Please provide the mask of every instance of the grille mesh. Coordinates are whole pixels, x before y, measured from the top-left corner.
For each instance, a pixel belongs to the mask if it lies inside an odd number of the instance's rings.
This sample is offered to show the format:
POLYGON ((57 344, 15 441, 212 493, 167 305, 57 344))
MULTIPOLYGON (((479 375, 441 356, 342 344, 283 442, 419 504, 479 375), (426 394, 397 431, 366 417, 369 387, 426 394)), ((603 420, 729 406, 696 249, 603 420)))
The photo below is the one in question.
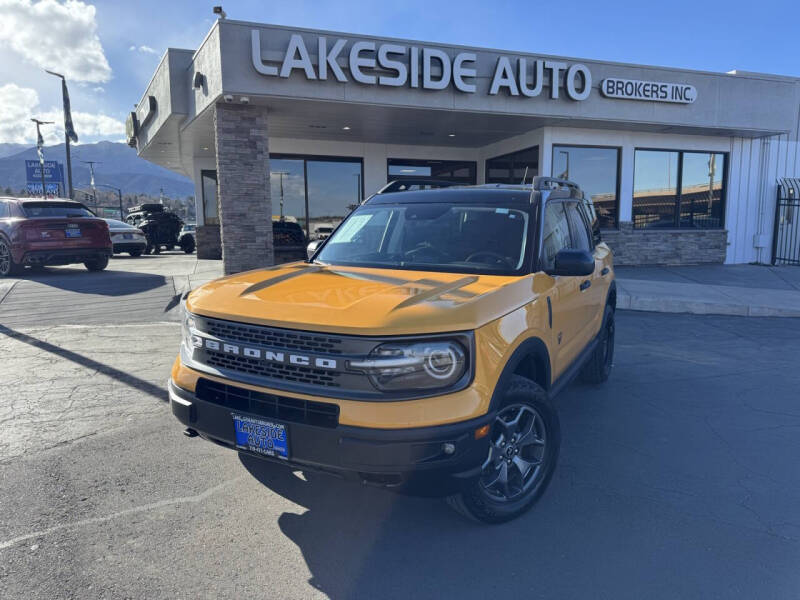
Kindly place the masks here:
POLYGON ((246 373, 258 376, 272 378, 298 383, 310 384, 331 387, 339 387, 337 379, 340 374, 334 371, 324 370, 306 366, 271 363, 252 358, 206 350, 206 363, 212 366, 246 373))
POLYGON ((322 354, 341 354, 341 347, 342 339, 336 337, 264 327, 253 326, 209 319, 205 319, 206 331, 214 336, 240 342, 267 346, 276 348, 322 354))
POLYGON ((339 411, 338 405, 304 400, 259 392, 200 378, 197 383, 195 393, 199 399, 232 409, 268 418, 329 428, 334 428, 338 425, 339 411))

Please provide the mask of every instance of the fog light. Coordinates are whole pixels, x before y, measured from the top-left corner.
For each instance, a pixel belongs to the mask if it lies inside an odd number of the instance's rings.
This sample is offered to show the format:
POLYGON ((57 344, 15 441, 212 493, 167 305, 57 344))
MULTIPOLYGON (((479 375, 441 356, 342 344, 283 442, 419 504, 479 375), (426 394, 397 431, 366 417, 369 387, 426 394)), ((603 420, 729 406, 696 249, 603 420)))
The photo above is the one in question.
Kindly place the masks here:
POLYGON ((450 455, 454 454, 455 450, 455 444, 451 443, 443 443, 442 446, 442 450, 445 454, 450 455))

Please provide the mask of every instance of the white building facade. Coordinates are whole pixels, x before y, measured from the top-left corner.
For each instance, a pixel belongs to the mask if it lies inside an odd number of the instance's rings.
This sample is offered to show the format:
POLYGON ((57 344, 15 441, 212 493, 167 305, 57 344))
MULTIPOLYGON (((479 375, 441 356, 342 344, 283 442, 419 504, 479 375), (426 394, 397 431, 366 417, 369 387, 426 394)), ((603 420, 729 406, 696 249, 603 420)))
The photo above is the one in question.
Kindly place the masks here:
POLYGON ((617 264, 771 263, 778 178, 800 176, 800 79, 742 72, 712 73, 361 36, 219 20, 196 51, 168 49, 128 124, 129 141, 142 157, 193 178, 196 187, 199 256, 222 257, 229 272, 279 261, 285 222, 297 223, 307 239, 325 236, 357 203, 392 180, 405 179, 416 185, 442 180, 461 184, 520 183, 538 175, 564 176, 577 182, 594 201, 606 241, 613 247, 617 264))

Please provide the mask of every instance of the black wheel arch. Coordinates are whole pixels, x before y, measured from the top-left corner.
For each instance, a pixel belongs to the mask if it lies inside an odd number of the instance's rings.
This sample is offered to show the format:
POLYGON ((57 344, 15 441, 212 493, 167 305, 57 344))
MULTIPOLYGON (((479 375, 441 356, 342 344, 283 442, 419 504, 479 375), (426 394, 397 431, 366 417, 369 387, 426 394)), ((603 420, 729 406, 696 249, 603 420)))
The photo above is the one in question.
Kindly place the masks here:
POLYGON ((551 383, 551 366, 549 354, 546 344, 540 337, 530 337, 523 341, 514 351, 503 369, 493 393, 490 405, 490 412, 496 411, 499 407, 504 393, 514 375, 520 375, 533 381, 545 390, 549 390, 551 383))

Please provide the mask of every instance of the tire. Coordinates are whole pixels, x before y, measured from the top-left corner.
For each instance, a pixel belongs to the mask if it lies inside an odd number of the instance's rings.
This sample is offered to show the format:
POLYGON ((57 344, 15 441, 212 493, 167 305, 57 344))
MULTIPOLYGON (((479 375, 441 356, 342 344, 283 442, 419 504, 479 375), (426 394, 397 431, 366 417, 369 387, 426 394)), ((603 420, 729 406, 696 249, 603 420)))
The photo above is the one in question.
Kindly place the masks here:
POLYGON ((0 278, 19 274, 22 271, 23 267, 15 262, 11 253, 11 248, 9 243, 4 238, 0 237, 0 278))
POLYGON ((545 390, 531 380, 515 375, 503 396, 503 400, 490 432, 490 448, 481 476, 467 483, 461 492, 447 498, 448 503, 458 512, 470 519, 489 524, 503 523, 519 517, 531 508, 545 491, 552 477, 556 465, 560 447, 560 427, 557 413, 550 404, 545 390), (523 429, 521 437, 516 437, 519 429, 523 429), (526 466, 524 475, 520 463, 526 466), (505 472, 505 487, 502 481, 505 472))
POLYGON ((84 262, 85 267, 90 271, 94 272, 98 272, 104 270, 108 265, 110 259, 106 256, 92 260, 84 262))
POLYGON ((140 257, 142 254, 142 250, 140 249, 136 249, 138 250, 133 250, 128 253, 131 257, 140 257))
POLYGON ((615 311, 610 305, 606 305, 604 315, 602 327, 597 346, 581 371, 581 379, 586 383, 597 385, 604 383, 609 377, 613 364, 615 336, 615 311))
POLYGON ((193 238, 189 236, 185 236, 185 237, 181 239, 180 245, 180 249, 184 251, 184 253, 189 254, 193 253, 195 249, 195 242, 193 238))

